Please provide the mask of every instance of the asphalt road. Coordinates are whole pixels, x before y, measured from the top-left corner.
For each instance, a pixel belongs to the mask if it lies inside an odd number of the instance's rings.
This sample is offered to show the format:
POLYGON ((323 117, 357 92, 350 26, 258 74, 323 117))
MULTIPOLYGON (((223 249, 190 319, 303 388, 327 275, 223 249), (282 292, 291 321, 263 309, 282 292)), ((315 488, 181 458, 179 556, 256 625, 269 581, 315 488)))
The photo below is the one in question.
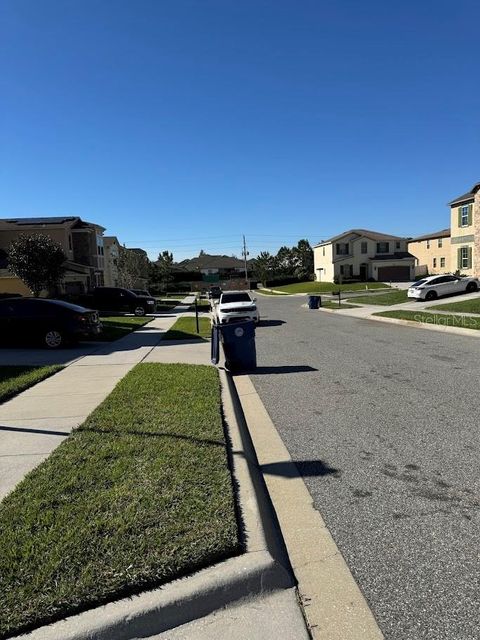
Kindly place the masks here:
POLYGON ((479 417, 480 343, 478 339, 345 317, 301 308, 304 298, 259 297, 259 305, 264 321, 257 331, 258 373, 251 378, 291 455, 297 463, 312 496, 387 639, 471 640, 480 638, 480 481, 479 476, 480 422, 479 417))

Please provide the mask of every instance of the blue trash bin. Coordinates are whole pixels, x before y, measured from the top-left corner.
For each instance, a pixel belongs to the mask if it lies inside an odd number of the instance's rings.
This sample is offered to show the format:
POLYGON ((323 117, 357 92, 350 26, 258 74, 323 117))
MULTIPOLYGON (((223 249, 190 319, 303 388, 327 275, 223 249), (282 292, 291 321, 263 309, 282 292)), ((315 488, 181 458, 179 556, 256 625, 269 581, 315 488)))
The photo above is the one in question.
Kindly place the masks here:
POLYGON ((212 362, 218 363, 218 346, 213 345, 221 338, 225 359, 225 367, 232 372, 242 372, 251 371, 256 368, 255 324, 253 320, 244 321, 214 326, 212 332, 212 362))
POLYGON ((308 305, 309 309, 318 309, 320 305, 320 300, 321 300, 320 296, 314 295, 309 295, 308 298, 308 305))

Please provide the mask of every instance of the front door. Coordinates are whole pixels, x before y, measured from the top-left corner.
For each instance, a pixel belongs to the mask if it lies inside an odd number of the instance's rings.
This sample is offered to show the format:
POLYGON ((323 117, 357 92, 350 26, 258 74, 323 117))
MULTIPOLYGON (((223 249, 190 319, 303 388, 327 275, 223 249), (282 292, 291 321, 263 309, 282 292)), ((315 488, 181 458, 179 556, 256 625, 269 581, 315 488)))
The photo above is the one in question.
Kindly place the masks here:
POLYGON ((367 279, 367 265, 365 264, 361 264, 360 267, 360 280, 362 281, 366 281, 367 279))

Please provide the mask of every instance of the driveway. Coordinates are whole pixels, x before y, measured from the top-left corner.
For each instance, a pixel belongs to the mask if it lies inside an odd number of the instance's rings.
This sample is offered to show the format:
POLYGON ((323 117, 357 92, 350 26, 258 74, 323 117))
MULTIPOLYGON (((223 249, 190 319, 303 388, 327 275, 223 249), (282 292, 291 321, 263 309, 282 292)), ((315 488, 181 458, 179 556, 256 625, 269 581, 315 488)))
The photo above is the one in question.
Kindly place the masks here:
POLYGON ((322 514, 387 639, 478 640, 478 612, 480 608, 480 563, 478 558, 480 487, 478 460, 480 445, 477 402, 480 371, 479 344, 472 338, 306 310, 301 298, 262 297, 258 304, 264 321, 257 331, 258 373, 251 378, 308 487, 315 506, 322 514))

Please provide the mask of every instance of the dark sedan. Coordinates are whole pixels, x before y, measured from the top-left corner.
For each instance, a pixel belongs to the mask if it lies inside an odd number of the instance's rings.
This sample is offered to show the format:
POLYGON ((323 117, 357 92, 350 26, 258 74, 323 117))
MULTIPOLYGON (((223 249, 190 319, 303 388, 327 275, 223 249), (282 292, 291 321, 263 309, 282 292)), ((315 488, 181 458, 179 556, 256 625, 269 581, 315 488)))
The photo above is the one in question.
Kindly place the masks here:
POLYGON ((0 335, 4 342, 11 344, 14 340, 40 343, 50 349, 58 349, 78 340, 96 336, 100 333, 101 329, 98 312, 60 300, 56 300, 36 298, 10 298, 0 300, 0 335))

